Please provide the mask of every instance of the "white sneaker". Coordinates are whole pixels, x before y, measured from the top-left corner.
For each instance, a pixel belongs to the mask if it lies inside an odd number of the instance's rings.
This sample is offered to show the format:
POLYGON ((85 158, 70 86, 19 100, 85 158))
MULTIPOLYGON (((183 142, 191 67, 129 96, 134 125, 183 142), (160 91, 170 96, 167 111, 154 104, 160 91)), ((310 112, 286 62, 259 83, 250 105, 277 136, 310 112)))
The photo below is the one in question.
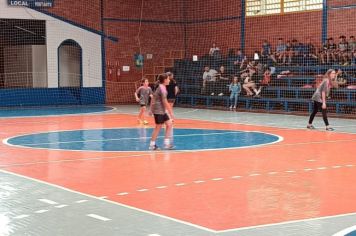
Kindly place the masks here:
POLYGON ((156 145, 150 145, 149 148, 149 150, 158 151, 161 149, 156 145))
POLYGON ((170 145, 164 145, 164 149, 168 150, 172 150, 176 148, 175 147, 173 144, 168 144, 170 145))
POLYGON ((214 96, 214 93, 211 93, 211 96, 214 96))
POLYGON ((236 106, 234 106, 233 109, 236 109, 236 106))
POLYGON ((230 106, 229 109, 232 110, 233 106, 230 106))
POLYGON ((257 91, 256 96, 259 95, 261 91, 261 86, 257 91))
POLYGON ((219 93, 218 96, 223 96, 224 94, 223 93, 219 93))

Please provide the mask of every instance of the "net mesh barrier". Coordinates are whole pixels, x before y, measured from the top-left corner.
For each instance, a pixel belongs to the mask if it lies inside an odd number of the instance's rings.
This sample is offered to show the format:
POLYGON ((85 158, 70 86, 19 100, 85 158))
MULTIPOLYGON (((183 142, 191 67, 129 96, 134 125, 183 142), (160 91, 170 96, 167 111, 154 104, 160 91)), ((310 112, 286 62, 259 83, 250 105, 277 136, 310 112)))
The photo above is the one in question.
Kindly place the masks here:
MULTIPOLYGON (((154 0, 140 1, 92 1, 55 1, 54 7, 35 9, 27 7, 17 7, 26 17, 11 17, 2 9, 0 35, 0 86, 5 98, 1 106, 18 105, 18 97, 33 94, 40 97, 43 103, 57 99, 59 104, 121 103, 126 104, 135 102, 133 94, 144 76, 153 84, 159 74, 169 71, 173 72, 180 88, 180 93, 175 103, 180 106, 228 109, 235 106, 234 99, 230 99, 231 90, 238 91, 230 86, 234 78, 242 89, 237 95, 237 110, 256 110, 264 112, 311 112, 313 105, 311 98, 328 69, 335 69, 338 73, 327 96, 328 112, 344 115, 356 115, 356 87, 355 45, 356 25, 352 23, 356 12, 354 1, 344 0, 340 1, 306 0, 255 0, 233 1, 204 0, 189 1, 185 0, 159 1, 154 0)), ((3 5, 9 9, 7 1, 3 5)))

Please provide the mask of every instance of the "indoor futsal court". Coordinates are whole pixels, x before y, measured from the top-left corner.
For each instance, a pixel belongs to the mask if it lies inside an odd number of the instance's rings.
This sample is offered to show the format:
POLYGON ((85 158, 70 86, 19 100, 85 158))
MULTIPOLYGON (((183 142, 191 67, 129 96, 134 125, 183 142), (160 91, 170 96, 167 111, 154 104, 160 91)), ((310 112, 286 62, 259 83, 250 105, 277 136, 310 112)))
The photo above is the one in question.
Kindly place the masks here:
POLYGON ((113 0, 0 0, 0 236, 340 236, 356 236, 356 49, 355 0, 113 0))

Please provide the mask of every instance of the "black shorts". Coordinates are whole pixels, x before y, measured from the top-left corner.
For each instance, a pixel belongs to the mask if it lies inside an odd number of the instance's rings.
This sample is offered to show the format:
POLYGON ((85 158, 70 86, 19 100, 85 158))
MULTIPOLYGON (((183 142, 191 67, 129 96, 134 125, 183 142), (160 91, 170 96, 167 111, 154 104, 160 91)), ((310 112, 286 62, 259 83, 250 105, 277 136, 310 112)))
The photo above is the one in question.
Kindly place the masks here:
POLYGON ((155 124, 163 124, 170 119, 168 115, 166 113, 164 114, 154 114, 155 124))
POLYGON ((175 103, 175 100, 177 99, 173 98, 167 98, 168 102, 171 103, 175 103))
POLYGON ((140 107, 146 107, 148 105, 144 104, 140 104, 140 107))

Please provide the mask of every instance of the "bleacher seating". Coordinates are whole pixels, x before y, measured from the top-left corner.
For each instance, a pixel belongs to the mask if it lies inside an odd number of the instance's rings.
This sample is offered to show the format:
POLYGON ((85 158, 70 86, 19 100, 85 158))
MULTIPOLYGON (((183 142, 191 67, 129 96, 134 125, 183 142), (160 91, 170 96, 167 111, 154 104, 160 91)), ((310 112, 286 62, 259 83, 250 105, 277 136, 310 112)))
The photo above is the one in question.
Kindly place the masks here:
MULTIPOLYGON (((292 71, 296 73, 301 72, 302 76, 292 76, 280 78, 273 78, 271 85, 263 88, 261 96, 257 98, 244 96, 243 91, 238 99, 239 108, 249 109, 264 109, 268 111, 275 110, 282 110, 286 112, 312 112, 313 103, 310 99, 316 88, 303 88, 303 85, 315 85, 315 75, 322 73, 331 68, 340 68, 337 66, 311 66, 309 67, 277 67, 276 70, 278 72, 286 70, 292 71)), ((184 60, 175 61, 174 69, 177 81, 180 87, 181 91, 177 99, 177 105, 188 105, 193 107, 198 105, 207 107, 220 106, 229 107, 229 96, 214 96, 201 94, 202 78, 204 63, 200 62, 195 62, 184 60)), ((337 88, 339 89, 332 89, 330 94, 331 98, 328 102, 329 111, 337 113, 355 113, 356 107, 356 89, 337 88)), ((356 66, 342 67, 343 71, 356 71, 356 66)), ((348 83, 356 84, 356 78, 350 78, 348 83)))

